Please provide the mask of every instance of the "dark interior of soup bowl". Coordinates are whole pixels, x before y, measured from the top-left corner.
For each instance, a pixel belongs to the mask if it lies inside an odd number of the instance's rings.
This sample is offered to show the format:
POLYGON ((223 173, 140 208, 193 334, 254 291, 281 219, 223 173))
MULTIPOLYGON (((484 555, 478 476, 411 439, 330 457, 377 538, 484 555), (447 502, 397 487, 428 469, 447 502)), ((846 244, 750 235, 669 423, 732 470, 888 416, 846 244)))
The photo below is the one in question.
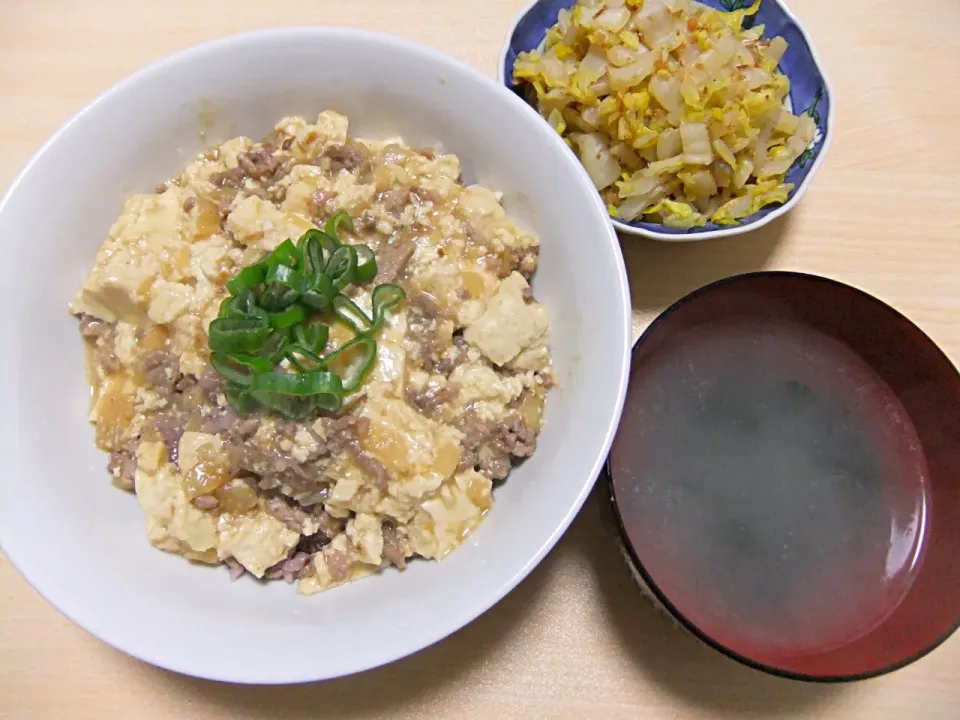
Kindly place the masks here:
POLYGON ((759 669, 797 679, 828 681, 857 680, 898 669, 931 651, 957 629, 960 612, 960 375, 944 354, 915 325, 884 303, 854 288, 815 276, 770 272, 739 276, 710 285, 677 302, 651 325, 634 351, 627 403, 610 458, 610 490, 624 542, 635 567, 656 597, 691 632, 731 657, 759 669))

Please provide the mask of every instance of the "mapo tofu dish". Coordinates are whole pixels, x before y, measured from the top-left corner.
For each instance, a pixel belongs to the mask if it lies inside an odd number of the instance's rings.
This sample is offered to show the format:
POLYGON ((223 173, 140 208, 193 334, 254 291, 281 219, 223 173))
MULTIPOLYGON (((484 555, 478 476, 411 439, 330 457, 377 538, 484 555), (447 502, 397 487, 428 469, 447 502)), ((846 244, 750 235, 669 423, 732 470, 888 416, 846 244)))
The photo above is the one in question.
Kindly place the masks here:
POLYGON ((492 487, 535 451, 547 392, 553 383, 548 341, 549 313, 534 297, 529 283, 538 265, 539 239, 511 221, 492 190, 461 184, 458 157, 393 141, 350 138, 347 118, 326 110, 314 122, 286 117, 259 143, 239 136, 196 158, 176 177, 147 194, 130 196, 70 307, 87 344, 96 444, 109 454, 108 471, 116 487, 135 492, 152 545, 199 563, 228 565, 232 575, 296 582, 300 593, 311 594, 419 558, 442 559, 475 529, 492 506, 492 487))

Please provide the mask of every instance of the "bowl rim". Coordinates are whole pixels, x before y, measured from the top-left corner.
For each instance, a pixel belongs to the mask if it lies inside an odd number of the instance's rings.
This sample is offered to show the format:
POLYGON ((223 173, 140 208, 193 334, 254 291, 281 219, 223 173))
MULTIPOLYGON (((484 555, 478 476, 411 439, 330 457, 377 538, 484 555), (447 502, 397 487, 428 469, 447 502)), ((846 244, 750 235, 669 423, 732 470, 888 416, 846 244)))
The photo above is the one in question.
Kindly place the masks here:
MULTIPOLYGON (((773 676, 810 683, 831 684, 851 683, 878 677, 897 671, 921 659, 938 648, 960 629, 960 603, 956 612, 956 618, 951 628, 924 647, 898 661, 870 671, 844 674, 812 674, 795 672, 755 660, 714 639, 677 608, 656 582, 643 563, 628 536, 616 498, 611 461, 609 455, 601 472, 606 488, 607 500, 613 512, 618 540, 624 550, 625 558, 650 590, 655 600, 661 604, 671 618, 705 645, 746 666, 773 676)), ((817 274, 786 270, 762 270, 736 274, 707 284, 692 291, 677 300, 659 314, 643 331, 631 350, 631 359, 654 328, 675 311, 702 295, 719 287, 758 277, 776 277, 822 283, 850 290, 899 319, 908 323, 948 366, 953 368, 960 383, 960 370, 932 338, 904 314, 878 297, 856 286, 817 274)))
MULTIPOLYGON (((611 217, 609 221, 619 232, 665 242, 685 243, 741 235, 761 228, 790 212, 807 192, 814 178, 818 173, 832 145, 837 112, 834 88, 825 70, 824 65, 806 28, 784 0, 762 0, 777 4, 785 15, 796 27, 810 51, 810 55, 823 81, 824 95, 831 100, 819 151, 805 178, 794 190, 787 202, 775 208, 762 218, 721 229, 683 234, 672 234, 634 226, 611 217)), ((503 74, 507 56, 511 48, 511 41, 518 25, 542 0, 533 0, 516 14, 510 24, 498 57, 497 80, 509 90, 512 86, 503 74)))
MULTIPOLYGON (((408 646, 370 661, 344 663, 338 671, 319 674, 306 665, 294 672, 289 671, 267 677, 256 671, 242 675, 171 662, 162 648, 141 645, 112 630, 110 623, 96 616, 77 617, 72 610, 68 593, 39 578, 31 569, 37 564, 24 552, 18 551, 3 540, 11 531, 0 524, 0 549, 26 582, 63 616, 104 643, 140 661, 181 674, 214 681, 262 685, 283 685, 334 679, 384 666, 430 647, 479 618, 523 581, 555 546, 576 517, 597 482, 616 432, 625 401, 630 363, 632 328, 632 306, 625 264, 616 234, 608 223, 604 223, 602 232, 612 254, 616 273, 609 281, 616 284, 619 297, 621 355, 614 403, 609 410, 608 424, 601 443, 596 447, 589 475, 583 479, 572 504, 558 513, 552 530, 543 537, 535 551, 501 581, 462 605, 464 610, 442 625, 433 626, 417 636, 408 646)), ((155 59, 108 87, 67 119, 33 153, 12 180, 0 199, 0 218, 27 177, 48 153, 64 140, 73 127, 107 101, 175 66, 186 67, 211 55, 253 48, 264 40, 295 37, 321 40, 335 36, 365 43, 376 43, 396 53, 417 55, 440 68, 453 68, 500 96, 516 110, 542 126, 538 114, 511 91, 469 63, 433 47, 388 33, 343 26, 281 26, 230 34, 194 44, 155 59)), ((572 175, 588 188, 593 186, 581 164, 570 155, 572 175)), ((0 417, 1 426, 15 429, 14 402, 7 404, 10 409, 0 417)), ((543 141, 566 151, 566 146, 554 132, 542 132, 543 141)), ((9 397, 17 384, 16 376, 0 385, 0 397, 9 397)), ((598 194, 589 192, 590 201, 605 217, 606 211, 598 194)))

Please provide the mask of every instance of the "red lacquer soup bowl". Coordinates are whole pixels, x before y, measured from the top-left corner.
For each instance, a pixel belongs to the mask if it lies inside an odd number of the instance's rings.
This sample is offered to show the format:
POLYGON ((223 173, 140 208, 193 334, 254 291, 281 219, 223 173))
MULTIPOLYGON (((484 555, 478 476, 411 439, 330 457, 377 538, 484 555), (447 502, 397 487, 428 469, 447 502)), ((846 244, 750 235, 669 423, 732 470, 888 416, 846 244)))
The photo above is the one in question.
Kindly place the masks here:
POLYGON ((634 350, 627 403, 608 464, 610 491, 625 548, 639 580, 668 612, 703 641, 739 661, 771 673, 804 680, 835 681, 863 679, 900 668, 932 650, 956 630, 960 616, 960 374, 926 334, 893 309, 861 291, 827 279, 794 273, 764 272, 733 277, 698 290, 670 307, 650 326, 634 350))

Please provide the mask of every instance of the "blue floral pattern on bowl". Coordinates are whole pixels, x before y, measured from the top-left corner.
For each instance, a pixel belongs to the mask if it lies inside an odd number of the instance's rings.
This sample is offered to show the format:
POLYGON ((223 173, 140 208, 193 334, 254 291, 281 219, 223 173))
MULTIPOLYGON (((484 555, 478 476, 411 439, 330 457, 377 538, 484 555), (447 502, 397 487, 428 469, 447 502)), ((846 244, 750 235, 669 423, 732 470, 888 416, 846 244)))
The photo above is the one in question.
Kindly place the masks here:
MULTIPOLYGON (((639 221, 625 222, 614 219, 614 224, 625 231, 652 236, 680 236, 673 239, 697 239, 701 236, 734 234, 762 225, 787 211, 805 190, 822 160, 832 128, 832 103, 829 83, 819 65, 809 40, 796 18, 777 0, 762 0, 759 10, 754 16, 745 18, 744 27, 761 24, 765 26, 764 37, 782 36, 787 42, 788 48, 779 68, 791 80, 790 101, 794 112, 801 112, 810 116, 817 126, 813 141, 788 172, 785 181, 795 185, 785 204, 767 206, 734 226, 722 226, 709 222, 703 227, 688 229, 669 228, 659 223, 639 221)), ((500 81, 523 98, 523 91, 512 82, 513 68, 519 53, 536 49, 541 46, 549 28, 556 23, 560 10, 572 8, 577 0, 538 0, 521 15, 512 30, 502 54, 502 63, 499 69, 500 81)), ((753 0, 700 0, 701 4, 717 9, 731 11, 749 7, 753 0)))

